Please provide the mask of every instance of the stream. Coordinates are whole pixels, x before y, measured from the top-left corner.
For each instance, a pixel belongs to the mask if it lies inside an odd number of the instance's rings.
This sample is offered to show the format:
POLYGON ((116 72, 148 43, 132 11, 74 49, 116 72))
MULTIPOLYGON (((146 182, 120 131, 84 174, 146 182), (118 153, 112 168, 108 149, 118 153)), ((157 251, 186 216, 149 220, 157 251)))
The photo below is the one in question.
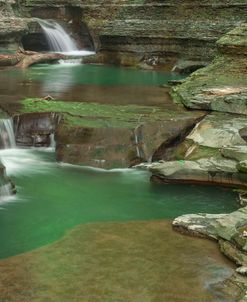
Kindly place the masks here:
MULTIPOLYGON (((59 301, 118 302, 159 301, 235 301, 213 286, 229 277, 233 271, 232 265, 222 256, 213 242, 182 236, 171 229, 171 220, 179 215, 198 212, 221 213, 228 213, 237 209, 236 195, 229 189, 188 185, 162 185, 150 183, 148 172, 131 169, 121 169, 105 170, 56 162, 54 148, 33 148, 27 149, 13 148, 0 151, 0 158, 17 189, 17 195, 0 199, 0 293, 10 301, 59 301)), ((172 79, 180 79, 181 77, 160 72, 142 71, 104 66, 70 65, 52 66, 42 65, 33 67, 24 72, 13 69, 0 74, 0 102, 5 106, 16 107, 22 97, 43 97, 49 94, 63 101, 79 101, 109 104, 128 104, 165 106, 173 108, 166 89, 160 85, 172 79)))

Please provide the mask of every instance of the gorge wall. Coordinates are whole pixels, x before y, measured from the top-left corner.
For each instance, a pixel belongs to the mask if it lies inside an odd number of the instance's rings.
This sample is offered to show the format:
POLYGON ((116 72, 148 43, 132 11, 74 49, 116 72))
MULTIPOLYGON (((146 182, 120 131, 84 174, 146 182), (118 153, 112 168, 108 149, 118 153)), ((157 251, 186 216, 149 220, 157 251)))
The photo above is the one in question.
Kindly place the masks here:
POLYGON ((31 32, 33 34, 39 30, 31 25, 30 18, 34 17, 58 19, 69 23, 71 29, 77 37, 87 36, 84 40, 89 41, 87 30, 88 28, 99 55, 93 58, 88 58, 93 62, 98 62, 145 67, 166 66, 170 67, 176 65, 178 69, 194 68, 205 65, 213 59, 216 50, 215 43, 218 38, 247 19, 247 4, 245 0, 217 1, 213 0, 205 1, 174 0, 158 1, 144 1, 116 0, 112 1, 92 0, 52 0, 44 2, 40 0, 0 0, 0 42, 1 48, 14 50, 21 42, 24 36, 31 32))
POLYGON ((240 22, 246 20, 247 14, 247 4, 245 0, 239 1, 216 1, 212 0, 208 1, 175 0, 157 1, 129 1, 125 0, 111 1, 82 1, 83 17, 89 28, 101 55, 100 59, 105 62, 119 63, 125 65, 139 64, 143 67, 154 66, 165 66, 172 65, 176 63, 184 69, 187 65, 204 65, 214 57, 216 49, 214 44, 222 35, 235 27, 240 22), (188 61, 194 61, 192 64, 188 61))

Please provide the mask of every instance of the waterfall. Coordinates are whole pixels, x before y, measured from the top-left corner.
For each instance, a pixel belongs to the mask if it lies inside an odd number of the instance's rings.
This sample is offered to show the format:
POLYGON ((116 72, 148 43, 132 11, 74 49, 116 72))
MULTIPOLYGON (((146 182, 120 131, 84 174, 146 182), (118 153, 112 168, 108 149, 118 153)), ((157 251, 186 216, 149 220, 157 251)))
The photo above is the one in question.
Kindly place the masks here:
POLYGON ((61 25, 56 22, 52 20, 42 20, 38 19, 38 23, 39 23, 46 37, 51 51, 56 52, 66 52, 68 53, 75 52, 79 51, 75 43, 66 31, 61 25))
MULTIPOLYGON (((0 149, 9 149, 16 147, 15 138, 13 127, 13 123, 12 119, 0 119, 0 149)), ((1 170, 0 179, 0 204, 8 201, 11 197, 13 194, 13 187, 6 175, 3 171, 4 167, 0 161, 1 170)), ((2 153, 0 153, 1 161, 2 159, 2 153)), ((5 152, 5 150, 0 151, 5 152)), ((10 151, 6 150, 8 152, 10 151)))
POLYGON ((13 123, 12 119, 0 119, 0 140, 1 148, 4 149, 14 148, 16 145, 15 141, 15 137, 13 127, 13 123))

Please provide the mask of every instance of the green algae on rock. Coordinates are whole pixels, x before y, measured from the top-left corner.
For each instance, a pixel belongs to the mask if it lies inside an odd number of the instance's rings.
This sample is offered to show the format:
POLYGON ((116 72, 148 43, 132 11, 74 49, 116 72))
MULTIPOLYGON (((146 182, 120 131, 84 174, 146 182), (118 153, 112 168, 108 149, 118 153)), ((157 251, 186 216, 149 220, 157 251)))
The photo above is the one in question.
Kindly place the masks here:
POLYGON ((228 33, 222 38, 217 43, 219 54, 213 62, 209 66, 194 73, 183 83, 179 86, 174 87, 172 90, 172 95, 175 101, 180 102, 190 109, 200 109, 242 114, 247 114, 247 76, 246 72, 247 64, 247 24, 242 24, 242 25, 228 33))
POLYGON ((181 136, 185 129, 191 129, 203 115, 203 111, 195 114, 179 108, 167 109, 161 107, 133 105, 110 105, 94 103, 51 101, 40 99, 26 99, 21 102, 22 106, 15 113, 21 116, 28 113, 31 119, 32 113, 45 113, 55 112, 63 117, 56 128, 56 138, 57 146, 56 151, 58 160, 76 164, 89 165, 108 168, 119 167, 127 167, 150 159, 158 148, 175 140, 181 136))

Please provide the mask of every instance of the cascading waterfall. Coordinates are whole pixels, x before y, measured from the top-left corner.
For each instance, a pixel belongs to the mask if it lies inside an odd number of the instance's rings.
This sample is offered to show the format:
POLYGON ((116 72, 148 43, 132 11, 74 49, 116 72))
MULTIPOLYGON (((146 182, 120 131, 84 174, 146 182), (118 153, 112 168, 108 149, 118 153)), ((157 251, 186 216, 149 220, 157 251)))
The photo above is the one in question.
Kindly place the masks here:
POLYGON ((68 53, 75 52, 79 51, 75 43, 66 31, 61 25, 56 22, 52 20, 42 20, 38 19, 38 23, 39 23, 44 33, 45 34, 51 51, 56 52, 66 52, 68 53))
POLYGON ((81 59, 82 57, 94 54, 94 52, 93 51, 83 50, 79 50, 75 42, 69 35, 66 31, 60 24, 53 20, 49 20, 37 19, 37 21, 40 25, 45 35, 51 52, 53 52, 62 53, 73 57, 68 60, 60 60, 59 63, 62 64, 79 64, 81 63, 81 59))
MULTIPOLYGON (((0 119, 0 137, 1 149, 10 149, 15 148, 16 144, 15 141, 15 137, 13 127, 13 123, 12 119, 0 119)), ((0 183, 0 203, 4 202, 9 199, 12 195, 13 191, 13 187, 9 180, 7 179, 5 172, 1 174, 0 183)), ((0 152, 0 156, 1 158, 1 154, 0 152)))
POLYGON ((13 127, 13 123, 12 119, 0 119, 0 138, 1 148, 4 149, 14 148, 16 145, 15 141, 15 137, 13 127))

